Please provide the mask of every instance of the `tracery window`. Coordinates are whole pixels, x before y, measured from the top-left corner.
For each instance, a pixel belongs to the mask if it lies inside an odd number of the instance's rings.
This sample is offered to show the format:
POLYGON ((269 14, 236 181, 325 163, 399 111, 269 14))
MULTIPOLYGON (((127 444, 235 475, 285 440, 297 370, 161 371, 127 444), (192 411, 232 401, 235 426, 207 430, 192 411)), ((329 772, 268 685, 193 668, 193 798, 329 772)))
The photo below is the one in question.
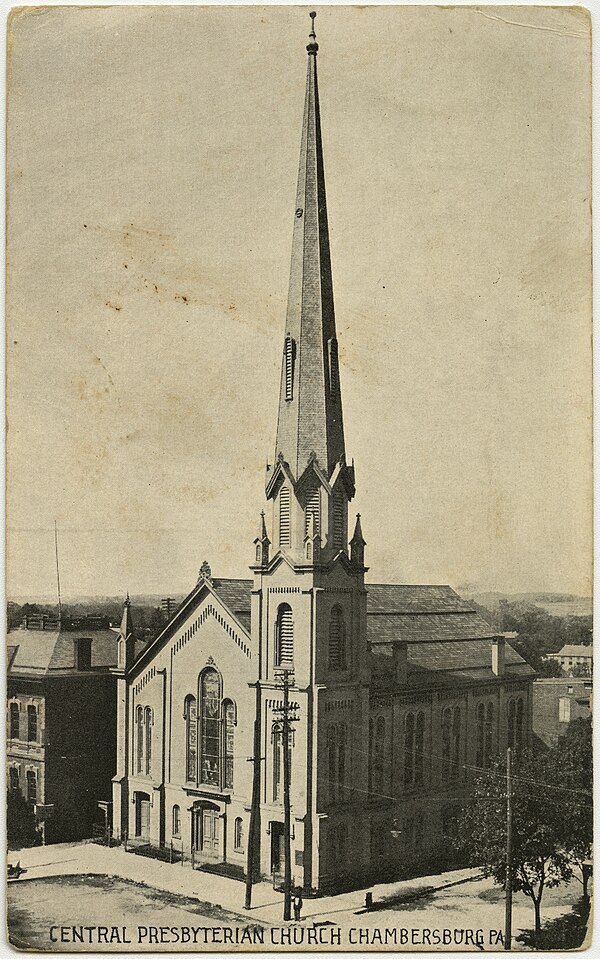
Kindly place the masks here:
POLYGON ((234 755, 235 705, 229 700, 224 701, 224 746, 225 768, 224 787, 232 790, 234 781, 234 755))
POLYGON ((285 603, 279 606, 277 614, 276 625, 275 646, 276 666, 289 669, 293 668, 294 650, 293 617, 291 607, 285 603))
POLYGON ((219 675, 215 669, 209 668, 204 671, 201 678, 201 774, 200 781, 204 784, 220 786, 220 735, 221 727, 220 716, 221 704, 219 675))
POLYGON ((190 695, 186 697, 184 704, 184 715, 186 727, 186 770, 185 775, 186 781, 195 783, 197 779, 197 705, 195 696, 190 695))
POLYGON ((332 608, 329 626, 328 659, 328 665, 330 670, 335 671, 346 669, 346 645, 345 626, 343 612, 340 606, 337 605, 332 608))
POLYGON ((135 731, 136 741, 136 772, 141 775, 143 771, 144 747, 144 735, 143 712, 142 706, 138 705, 136 709, 136 727, 135 731))
POLYGON ((152 754, 152 733, 153 717, 151 707, 146 707, 145 712, 145 773, 149 776, 151 772, 152 754))

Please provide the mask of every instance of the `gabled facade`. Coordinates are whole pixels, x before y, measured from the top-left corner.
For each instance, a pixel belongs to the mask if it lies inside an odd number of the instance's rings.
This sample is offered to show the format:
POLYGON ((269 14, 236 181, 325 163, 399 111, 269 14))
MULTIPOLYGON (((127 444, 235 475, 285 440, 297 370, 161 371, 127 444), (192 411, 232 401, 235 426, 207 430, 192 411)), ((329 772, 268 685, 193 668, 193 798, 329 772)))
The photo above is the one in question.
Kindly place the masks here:
POLYGON ((114 790, 115 832, 143 845, 176 848, 198 867, 245 870, 255 769, 259 796, 254 863, 258 874, 278 879, 283 871, 284 821, 283 796, 282 673, 290 675, 297 719, 290 742, 292 881, 310 893, 368 881, 385 870, 396 874, 449 849, 455 817, 476 769, 488 766, 494 754, 510 745, 522 750, 530 744, 532 671, 449 586, 365 586, 365 542, 359 516, 349 524, 349 505, 355 493, 355 469, 346 460, 327 215, 317 75, 318 46, 313 26, 310 37, 298 183, 293 220, 292 254, 274 461, 267 468, 264 505, 253 546, 251 580, 216 580, 204 563, 198 583, 161 634, 134 664, 123 654, 118 693, 120 738, 114 790))

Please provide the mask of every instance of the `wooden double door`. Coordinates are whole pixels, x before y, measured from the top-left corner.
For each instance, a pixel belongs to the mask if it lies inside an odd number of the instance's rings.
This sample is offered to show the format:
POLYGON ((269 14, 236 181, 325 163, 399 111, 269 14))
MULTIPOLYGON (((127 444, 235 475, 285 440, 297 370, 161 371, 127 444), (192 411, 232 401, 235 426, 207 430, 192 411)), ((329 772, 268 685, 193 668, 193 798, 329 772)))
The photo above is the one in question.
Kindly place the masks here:
POLYGON ((217 807, 203 805, 193 809, 193 832, 194 848, 198 853, 201 859, 207 861, 223 861, 224 857, 223 842, 223 821, 220 811, 217 807))

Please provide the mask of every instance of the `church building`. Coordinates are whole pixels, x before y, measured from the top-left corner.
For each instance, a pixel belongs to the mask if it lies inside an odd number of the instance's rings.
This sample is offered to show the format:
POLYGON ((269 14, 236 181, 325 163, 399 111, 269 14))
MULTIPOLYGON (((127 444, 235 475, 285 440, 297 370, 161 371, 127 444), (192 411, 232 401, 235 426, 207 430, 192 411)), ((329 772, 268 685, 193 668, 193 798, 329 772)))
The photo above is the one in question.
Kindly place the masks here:
POLYGON ((253 849, 255 874, 278 881, 282 873, 285 830, 283 769, 288 760, 291 768, 290 823, 292 878, 307 894, 370 883, 375 877, 412 875, 428 861, 451 862, 457 816, 475 775, 510 745, 518 752, 530 746, 533 669, 449 586, 370 584, 361 519, 349 520, 349 507, 355 493, 355 471, 346 456, 330 255, 317 75, 317 46, 313 15, 293 228, 289 294, 284 336, 277 434, 273 462, 267 468, 264 500, 251 555, 250 578, 219 579, 204 562, 197 583, 159 636, 136 658, 126 627, 119 638, 117 771, 113 783, 113 825, 115 836, 150 849, 175 849, 195 866, 242 875, 246 868, 254 783, 253 849), (290 677, 294 719, 286 757, 282 714, 284 674, 290 677))

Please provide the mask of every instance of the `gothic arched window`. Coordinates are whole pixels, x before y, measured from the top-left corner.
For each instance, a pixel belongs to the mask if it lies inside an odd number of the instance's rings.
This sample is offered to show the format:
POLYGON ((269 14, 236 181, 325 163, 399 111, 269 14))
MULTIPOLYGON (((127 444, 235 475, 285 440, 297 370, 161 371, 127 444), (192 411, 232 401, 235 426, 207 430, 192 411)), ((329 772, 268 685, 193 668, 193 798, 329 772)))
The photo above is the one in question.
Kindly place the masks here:
POLYGON ((413 713, 407 713, 405 720, 404 753, 404 784, 409 785, 413 784, 414 772, 414 742, 415 726, 413 713))
POLYGON ((380 716, 375 720, 373 741, 372 786, 372 791, 375 797, 382 795, 384 788, 384 768, 386 724, 384 716, 380 716))
POLYGON ((220 786, 220 735, 221 689, 219 675, 215 669, 209 668, 202 673, 200 685, 201 733, 200 781, 204 784, 220 786))
POLYGON ((197 705, 195 696, 188 695, 185 700, 184 705, 184 715, 186 727, 186 743, 185 776, 186 781, 195 783, 197 780, 197 705))
POLYGON ((442 778, 445 780, 450 778, 451 762, 451 741, 452 719, 452 711, 449 707, 445 707, 442 713, 442 778))
POLYGON ((346 651, 345 628, 343 612, 340 606, 337 605, 332 608, 329 626, 328 659, 328 663, 329 669, 333 671, 342 670, 346 669, 346 651))
POLYGON ((461 770, 460 761, 461 739, 461 711, 459 706, 454 707, 452 730, 452 755, 451 778, 455 779, 460 777, 461 770))
POLYGON ((151 771, 152 755, 152 733, 153 717, 151 707, 146 707, 145 712, 145 771, 146 775, 150 775, 151 771))
POLYGON ((290 519, 290 492, 288 487, 284 486, 280 489, 279 498, 279 543, 280 547, 289 547, 291 542, 290 519))
POLYGON ((141 705, 139 705, 136 710, 136 726, 135 730, 136 746, 136 764, 135 769, 137 774, 142 774, 143 770, 144 742, 143 710, 141 705))
POLYGON ((223 705, 224 731, 224 751, 225 765, 224 788, 233 789, 234 767, 234 731, 236 719, 235 712, 235 707, 232 701, 226 700, 223 705))
POLYGON ((293 624, 293 619, 291 607, 285 603, 279 606, 277 614, 276 625, 275 648, 275 666, 291 669, 293 667, 294 649, 293 624))
POLYGON ((16 792, 20 790, 19 771, 17 767, 11 766, 9 769, 9 787, 11 792, 16 792))
POLYGON ((489 767, 491 763, 493 751, 494 723, 494 706, 490 701, 487 706, 486 714, 485 735, 484 762, 485 767, 489 767))
POLYGON ((20 717, 19 706, 17 702, 11 702, 9 707, 10 721, 10 739, 18 739, 20 732, 19 725, 20 727, 20 717))
POLYGON ((476 741, 477 745, 476 752, 476 766, 480 768, 484 768, 485 758, 485 707, 483 703, 479 703, 476 710, 476 741))
POLYGON ((420 785, 423 781, 424 771, 424 745, 425 723, 425 716, 424 712, 420 711, 417 715, 415 743, 415 760, 414 764, 415 772, 415 783, 420 785))
POLYGON ((180 809, 179 805, 174 805, 172 812, 172 835, 175 837, 180 837, 181 831, 181 824, 180 809))

